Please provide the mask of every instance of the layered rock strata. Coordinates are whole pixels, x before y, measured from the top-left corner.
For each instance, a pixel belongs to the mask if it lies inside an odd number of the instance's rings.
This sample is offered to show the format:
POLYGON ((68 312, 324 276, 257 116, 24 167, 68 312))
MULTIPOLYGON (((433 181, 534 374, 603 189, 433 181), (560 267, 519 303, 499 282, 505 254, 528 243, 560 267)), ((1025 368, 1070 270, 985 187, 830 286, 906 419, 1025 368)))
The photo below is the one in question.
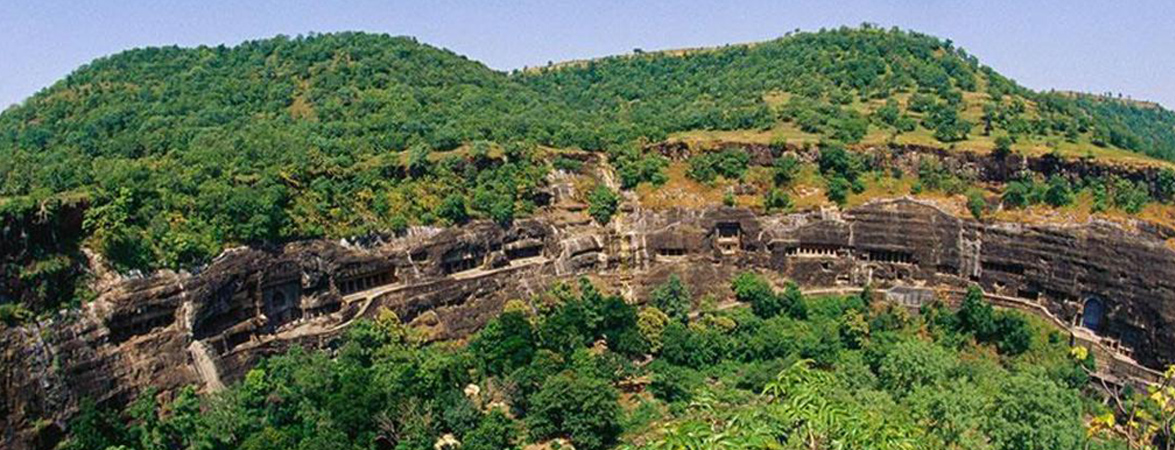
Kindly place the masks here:
POLYGON ((1037 311, 1077 330, 1123 360, 1158 368, 1175 360, 1175 253, 1160 235, 1099 222, 1067 226, 982 223, 952 216, 928 204, 897 198, 847 210, 763 216, 744 209, 724 208, 662 212, 635 211, 618 217, 608 227, 550 217, 519 221, 507 228, 483 222, 453 229, 415 229, 403 238, 366 245, 328 241, 298 242, 274 249, 243 248, 229 251, 197 273, 165 273, 113 283, 82 309, 48 321, 0 331, 0 393, 6 448, 26 448, 53 441, 82 397, 113 405, 125 403, 147 386, 166 394, 188 384, 212 390, 241 378, 258 359, 295 345, 323 346, 359 317, 374 317, 385 307, 437 339, 459 338, 474 331, 501 310, 507 300, 539 294, 556 282, 590 274, 637 300, 674 272, 690 283, 694 293, 729 298, 725 281, 740 270, 759 270, 778 280, 789 277, 807 288, 895 287, 887 296, 914 307, 934 297, 919 293, 939 289, 956 292, 970 283, 979 283, 995 298, 1013 299, 1004 305, 1037 311))

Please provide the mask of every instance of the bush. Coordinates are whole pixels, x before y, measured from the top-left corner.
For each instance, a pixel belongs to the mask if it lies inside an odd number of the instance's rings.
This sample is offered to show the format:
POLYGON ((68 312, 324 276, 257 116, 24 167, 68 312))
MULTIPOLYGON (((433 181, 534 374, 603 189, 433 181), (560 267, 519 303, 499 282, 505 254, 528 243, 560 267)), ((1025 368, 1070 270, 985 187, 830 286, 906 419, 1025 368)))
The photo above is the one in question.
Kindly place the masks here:
POLYGON ((1032 344, 1032 332, 1026 320, 1016 312, 1001 311, 996 315, 995 326, 997 339, 995 343, 999 351, 1004 354, 1013 356, 1021 354, 1030 349, 1032 344))
POLYGON ((1012 208, 1024 208, 1030 205, 1032 186, 1022 181, 1012 181, 1007 184, 1001 198, 1005 205, 1012 208))
POLYGON ((937 385, 945 381, 955 364, 953 355, 945 349, 935 344, 915 339, 899 342, 882 361, 878 374, 881 386, 896 396, 904 396, 919 387, 937 385))
POLYGON ((729 180, 741 180, 749 165, 750 157, 744 150, 728 149, 718 152, 708 152, 693 156, 688 160, 689 168, 687 172, 687 176, 699 182, 708 183, 713 181, 719 176, 729 180))
POLYGON ((828 181, 826 189, 826 197, 838 205, 842 206, 846 204, 849 192, 852 190, 853 186, 848 180, 840 176, 835 176, 828 181))
POLYGON ((444 199, 437 210, 438 217, 446 220, 451 224, 457 225, 466 223, 469 218, 466 206, 466 202, 464 196, 457 194, 451 194, 444 199))
POLYGON ((603 184, 599 184, 589 195, 588 200, 589 205, 588 212, 599 224, 607 224, 616 212, 618 208, 620 199, 616 193, 603 184))
POLYGON ((796 178, 799 174, 800 166, 800 161, 795 157, 791 155, 785 155, 776 159, 773 164, 774 183, 779 187, 790 185, 796 178))
POLYGON ((789 195, 783 190, 776 188, 772 188, 764 195, 764 207, 767 212, 783 211, 784 212, 791 210, 793 203, 789 195))
POLYGON ((665 283, 659 286, 652 292, 651 301, 654 307, 672 319, 683 323, 688 322, 692 303, 692 298, 688 288, 681 280, 678 275, 673 273, 665 283))
POLYGON ((967 195, 967 206, 972 215, 976 219, 982 219, 985 210, 987 206, 986 200, 984 198, 982 193, 976 190, 972 190, 967 195))
POLYGON ((574 173, 579 172, 582 168, 583 162, 573 159, 561 156, 556 158, 555 158, 552 164, 555 169, 570 173, 574 173))
POLYGON ((1059 207, 1066 206, 1072 203, 1074 198, 1070 185, 1067 179, 1058 175, 1053 175, 1048 182, 1048 188, 1043 199, 1046 203, 1054 207, 1059 207))
POLYGON ((577 449, 598 450, 608 448, 615 443, 620 433, 619 419, 621 412, 615 388, 607 381, 573 372, 566 372, 547 378, 540 390, 529 399, 530 409, 525 420, 533 440, 539 441, 568 435, 577 449))
POLYGON ((778 315, 783 309, 779 301, 768 282, 758 275, 752 272, 742 272, 733 279, 731 287, 738 302, 749 303, 755 315, 762 318, 769 318, 778 315))

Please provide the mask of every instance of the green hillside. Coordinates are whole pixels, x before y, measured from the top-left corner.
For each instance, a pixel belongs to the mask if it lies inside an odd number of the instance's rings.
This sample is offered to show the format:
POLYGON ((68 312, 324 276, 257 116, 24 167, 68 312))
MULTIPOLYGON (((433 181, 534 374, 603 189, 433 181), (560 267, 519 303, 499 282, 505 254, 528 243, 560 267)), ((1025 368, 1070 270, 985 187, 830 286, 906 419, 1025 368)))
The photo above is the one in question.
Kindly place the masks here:
MULTIPOLYGON (((866 27, 794 34, 769 42, 701 50, 634 54, 508 74, 408 38, 358 33, 273 38, 226 47, 136 49, 97 60, 0 115, 0 238, 9 250, 0 255, 0 303, 19 301, 44 309, 78 297, 68 288, 78 276, 79 244, 96 250, 121 270, 190 267, 207 261, 227 246, 400 230, 411 224, 446 224, 482 217, 507 222, 534 209, 533 194, 548 169, 547 147, 619 151, 635 141, 709 132, 759 133, 783 141, 798 136, 854 143, 904 141, 983 148, 1001 138, 1075 152, 1110 156, 1132 152, 1175 160, 1175 115, 1163 108, 1096 97, 1032 92, 999 75, 947 41, 916 33, 866 27), (33 227, 52 228, 52 233, 28 233, 33 227), (69 213, 74 220, 46 217, 69 213)), ((629 151, 615 158, 627 186, 658 176, 659 165, 629 151)))

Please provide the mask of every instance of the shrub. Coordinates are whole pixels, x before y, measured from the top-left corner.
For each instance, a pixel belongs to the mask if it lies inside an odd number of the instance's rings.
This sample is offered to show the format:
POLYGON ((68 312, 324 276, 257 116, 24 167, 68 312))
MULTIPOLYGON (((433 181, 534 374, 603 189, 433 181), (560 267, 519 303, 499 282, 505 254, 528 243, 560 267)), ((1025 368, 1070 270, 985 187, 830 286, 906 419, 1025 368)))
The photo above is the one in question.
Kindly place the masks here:
POLYGON ((599 184, 589 195, 588 200, 589 205, 588 212, 599 224, 607 224, 618 209, 620 199, 616 193, 603 184, 599 184))

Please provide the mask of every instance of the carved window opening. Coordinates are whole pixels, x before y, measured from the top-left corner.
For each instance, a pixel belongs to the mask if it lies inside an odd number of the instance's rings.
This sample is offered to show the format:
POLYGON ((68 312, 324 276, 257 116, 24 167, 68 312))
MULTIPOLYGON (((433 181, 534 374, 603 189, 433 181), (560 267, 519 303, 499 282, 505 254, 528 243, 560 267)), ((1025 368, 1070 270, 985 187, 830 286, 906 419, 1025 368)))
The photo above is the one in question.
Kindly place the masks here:
POLYGON ((530 258, 541 256, 542 252, 542 245, 531 245, 508 249, 506 253, 507 258, 511 260, 530 258))
POLYGON ((307 318, 313 318, 337 312, 341 310, 342 304, 337 302, 330 302, 314 308, 309 308, 304 311, 307 318))
POLYGON ((346 295, 395 283, 398 279, 395 274, 395 268, 372 273, 360 273, 348 275, 337 283, 337 287, 342 295, 346 295))
POLYGON ((840 247, 834 245, 812 244, 802 244, 795 247, 790 247, 786 250, 785 254, 789 256, 808 257, 834 257, 838 256, 840 247))
POLYGON ((982 261, 981 266, 984 271, 992 271, 1006 273, 1016 275, 1023 275, 1025 271, 1022 265, 1011 263, 1005 263, 993 261, 982 261))
POLYGON ((110 331, 110 340, 115 343, 121 343, 135 336, 147 334, 157 328, 161 328, 169 326, 174 322, 174 314, 169 311, 161 313, 157 313, 153 316, 138 315, 132 318, 121 316, 116 316, 107 326, 110 331))
POLYGON ((484 253, 475 248, 469 249, 455 250, 450 252, 443 258, 442 267, 443 272, 450 275, 475 269, 481 265, 484 253))
POLYGON ((226 352, 251 340, 252 332, 248 331, 240 331, 229 335, 225 340, 226 352))
POLYGON ((670 257, 683 256, 687 254, 686 248, 676 247, 663 247, 658 249, 658 255, 670 257))
POLYGON ((419 250, 410 254, 410 258, 411 262, 416 263, 422 263, 428 261, 429 255, 426 250, 419 250))
POLYGON ((869 250, 867 254, 869 260, 871 261, 896 264, 915 264, 916 262, 912 254, 908 252, 901 251, 879 250, 869 250))

